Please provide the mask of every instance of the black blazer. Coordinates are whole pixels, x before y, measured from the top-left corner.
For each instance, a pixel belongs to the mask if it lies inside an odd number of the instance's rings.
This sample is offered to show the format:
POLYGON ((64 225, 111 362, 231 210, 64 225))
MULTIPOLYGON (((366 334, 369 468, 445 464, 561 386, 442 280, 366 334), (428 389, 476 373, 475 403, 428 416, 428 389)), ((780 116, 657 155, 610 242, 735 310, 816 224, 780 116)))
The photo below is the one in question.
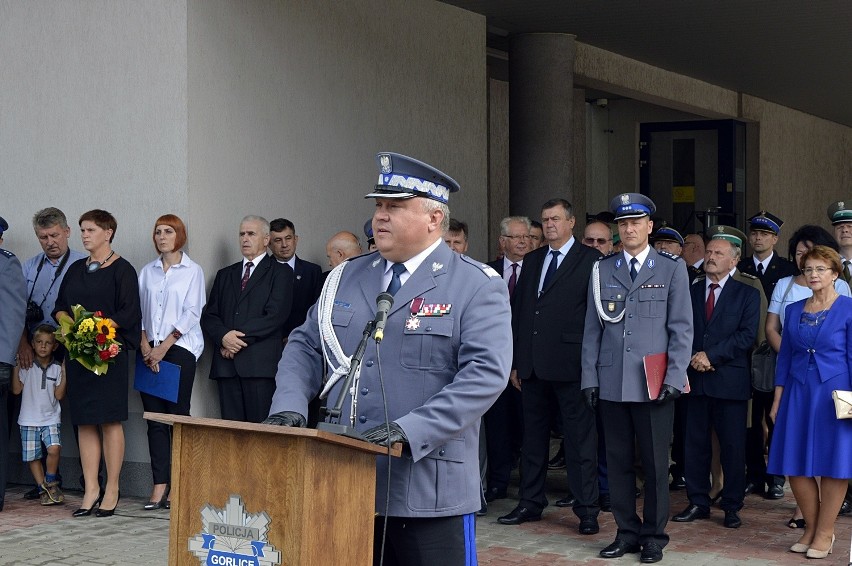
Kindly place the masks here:
POLYGON ((702 277, 696 280, 690 288, 693 312, 694 330, 692 353, 704 351, 716 371, 700 373, 689 366, 688 372, 691 388, 690 395, 704 395, 715 398, 734 400, 748 400, 751 393, 749 354, 755 340, 759 325, 761 297, 759 289, 729 278, 722 290, 710 320, 706 320, 705 308, 706 279, 702 277))
POLYGON ((284 322, 290 314, 294 278, 292 269, 287 264, 280 264, 271 257, 263 257, 255 268, 244 291, 240 290, 243 267, 242 260, 218 271, 206 305, 201 315, 201 327, 211 342, 213 351, 210 379, 233 376, 274 378, 283 347, 283 335, 284 322), (232 330, 237 330, 246 334, 242 339, 249 345, 235 355, 233 360, 222 357, 220 351, 223 336, 232 330))
POLYGON ((320 294, 324 280, 322 276, 322 271, 319 265, 303 260, 296 256, 294 274, 295 278, 292 291, 292 304, 289 315, 284 326, 284 338, 288 337, 292 330, 304 323, 308 311, 316 302, 320 294))
POLYGON ((772 293, 778 280, 784 277, 797 275, 799 271, 794 262, 779 256, 775 251, 765 272, 761 277, 755 268, 753 257, 749 256, 743 259, 738 263, 737 268, 741 272, 753 275, 759 278, 763 286, 766 299, 771 301, 772 293))
POLYGON ((533 373, 540 379, 551 381, 581 381, 581 350, 586 312, 588 287, 593 264, 601 255, 596 249, 585 246, 576 240, 554 275, 547 288, 538 297, 538 286, 545 258, 551 251, 548 245, 525 254, 521 275, 516 286, 512 302, 512 321, 514 340, 514 352, 513 369, 517 370, 519 379, 528 379, 533 373))

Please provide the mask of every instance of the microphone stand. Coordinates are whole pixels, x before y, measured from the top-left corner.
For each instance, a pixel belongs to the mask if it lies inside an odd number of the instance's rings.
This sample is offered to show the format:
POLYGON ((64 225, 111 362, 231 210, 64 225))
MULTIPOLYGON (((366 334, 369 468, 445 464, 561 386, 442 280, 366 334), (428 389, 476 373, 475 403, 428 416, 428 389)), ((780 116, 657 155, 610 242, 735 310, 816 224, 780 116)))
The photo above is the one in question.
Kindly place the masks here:
POLYGON ((356 376, 366 349, 367 344, 376 326, 376 320, 372 319, 366 325, 360 341, 352 358, 350 367, 336 402, 333 407, 325 409, 326 415, 326 421, 317 424, 317 430, 322 430, 361 440, 365 439, 355 428, 358 387, 359 380, 356 376), (352 390, 352 402, 348 426, 339 422, 343 404, 346 396, 350 389, 352 390))

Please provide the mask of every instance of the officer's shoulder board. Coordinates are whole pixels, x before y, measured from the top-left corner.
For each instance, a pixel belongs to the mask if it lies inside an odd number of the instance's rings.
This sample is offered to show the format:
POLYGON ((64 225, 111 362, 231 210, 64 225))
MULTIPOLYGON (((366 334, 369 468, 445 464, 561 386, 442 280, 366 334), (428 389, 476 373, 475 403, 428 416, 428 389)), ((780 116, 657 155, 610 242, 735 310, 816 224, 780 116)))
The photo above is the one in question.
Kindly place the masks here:
POLYGON ((599 257, 597 261, 603 261, 622 254, 620 253, 622 252, 613 251, 606 255, 599 257))
POLYGON ((0 255, 4 256, 8 258, 13 258, 16 256, 12 252, 4 249, 0 249, 0 255))
POLYGON ((463 254, 459 254, 459 258, 464 262, 476 268, 480 272, 487 276, 488 278, 492 278, 496 277, 501 278, 502 276, 495 270, 490 266, 486 264, 469 257, 463 254))
POLYGON ((739 273, 743 278, 752 280, 759 281, 759 278, 755 275, 741 271, 739 271, 739 273))
POLYGON ((676 261, 683 259, 681 257, 662 250, 658 250, 657 253, 661 256, 666 257, 671 260, 676 261))
POLYGON ((701 275, 697 276, 692 283, 692 285, 705 282, 706 278, 706 277, 705 273, 701 275))

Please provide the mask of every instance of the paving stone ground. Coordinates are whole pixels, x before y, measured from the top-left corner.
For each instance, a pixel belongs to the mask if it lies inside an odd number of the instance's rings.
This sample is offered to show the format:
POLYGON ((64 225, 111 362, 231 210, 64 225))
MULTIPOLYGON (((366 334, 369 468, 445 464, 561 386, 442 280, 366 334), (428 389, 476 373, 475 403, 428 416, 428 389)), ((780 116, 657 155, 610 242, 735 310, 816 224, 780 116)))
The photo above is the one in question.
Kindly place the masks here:
MULTIPOLYGON (((23 494, 31 486, 12 486, 7 490, 5 509, 0 515, 0 565, 51 566, 76 565, 163 565, 167 563, 169 510, 142 511, 143 499, 123 497, 113 518, 72 518, 69 514, 81 504, 80 492, 67 492, 67 502, 62 506, 43 507, 36 501, 24 501, 23 494)), ((735 531, 722 526, 723 511, 714 508, 709 519, 686 524, 668 523, 671 542, 665 549, 662 565, 717 566, 759 566, 808 564, 812 566, 849 566, 852 517, 840 517, 837 523, 834 553, 824 560, 809 560, 786 551, 802 532, 785 527, 795 505, 788 491, 783 500, 773 502, 750 494, 742 512, 743 526, 735 531)), ((640 563, 636 554, 613 560, 600 559, 597 552, 614 540, 616 527, 611 514, 603 512, 600 517, 601 532, 597 535, 583 536, 577 533, 578 522, 571 510, 548 506, 541 521, 517 526, 504 526, 496 522, 497 517, 509 512, 516 505, 517 479, 514 475, 509 498, 492 502, 486 516, 477 520, 478 564, 489 566, 537 565, 562 566, 579 564, 617 566, 640 563)), ((564 496, 565 471, 550 471, 548 478, 548 498, 552 501, 564 496)), ((679 513, 687 503, 684 491, 672 492, 671 514, 679 513)))

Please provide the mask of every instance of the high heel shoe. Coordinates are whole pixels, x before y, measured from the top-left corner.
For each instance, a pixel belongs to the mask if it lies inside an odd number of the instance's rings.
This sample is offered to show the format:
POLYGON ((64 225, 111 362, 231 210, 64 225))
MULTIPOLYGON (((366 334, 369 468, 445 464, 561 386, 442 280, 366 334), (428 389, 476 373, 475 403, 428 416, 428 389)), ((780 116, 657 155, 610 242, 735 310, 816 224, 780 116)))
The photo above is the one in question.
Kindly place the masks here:
POLYGON ((168 509, 168 502, 165 496, 161 500, 157 501, 150 501, 144 505, 143 509, 147 510, 168 509))
POLYGON ((120 492, 119 490, 115 506, 111 509, 104 509, 101 507, 99 507, 96 513, 96 517, 109 517, 113 516, 116 508, 120 499, 120 492))
POLYGON ((791 546, 789 550, 794 553, 803 554, 808 553, 809 545, 802 543, 796 543, 791 546))
POLYGON ((105 493, 102 487, 99 492, 99 496, 90 508, 79 508, 72 513, 72 517, 77 517, 90 516, 96 505, 99 507, 105 493))
POLYGON ((826 550, 822 551, 811 548, 808 548, 806 552, 806 557, 812 559, 821 559, 826 557, 833 552, 833 545, 835 541, 835 535, 832 535, 832 539, 830 547, 826 550))

